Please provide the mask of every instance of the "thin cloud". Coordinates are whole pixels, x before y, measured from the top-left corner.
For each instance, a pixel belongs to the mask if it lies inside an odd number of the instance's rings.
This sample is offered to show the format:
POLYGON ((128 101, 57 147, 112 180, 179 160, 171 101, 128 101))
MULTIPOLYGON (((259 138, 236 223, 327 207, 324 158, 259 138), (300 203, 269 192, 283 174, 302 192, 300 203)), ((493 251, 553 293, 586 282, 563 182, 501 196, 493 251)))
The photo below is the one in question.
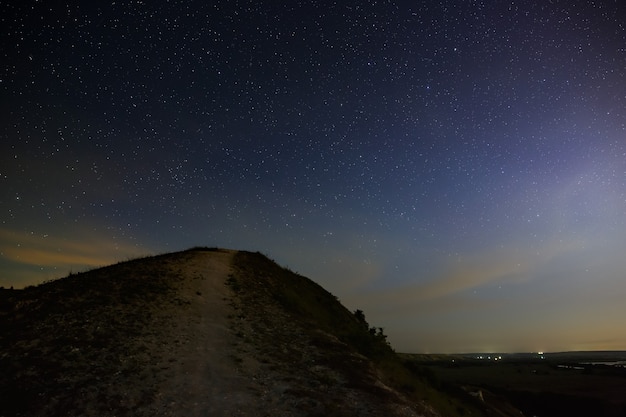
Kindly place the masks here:
POLYGON ((116 240, 90 236, 79 231, 73 236, 66 238, 61 238, 54 236, 45 236, 5 229, 0 229, 0 253, 5 277, 0 281, 1 285, 21 285, 35 284, 49 278, 51 274, 107 265, 120 260, 147 254, 147 250, 127 242, 121 242, 116 240))
POLYGON ((146 251, 134 245, 128 243, 85 236, 74 237, 71 241, 55 237, 47 237, 0 229, 0 249, 5 257, 14 262, 45 266, 58 266, 68 264, 79 264, 95 265, 110 262, 121 255, 134 256, 145 253, 146 251))
POLYGON ((35 249, 19 247, 17 248, 9 248, 3 249, 3 252, 8 259, 12 261, 31 265, 44 266, 58 266, 82 264, 91 266, 100 265, 111 258, 106 255, 80 254, 74 253, 56 252, 44 249, 35 249))
POLYGON ((442 304, 444 300, 453 297, 458 303, 458 296, 464 292, 491 285, 509 283, 521 284, 532 280, 539 275, 540 269, 553 259, 568 253, 575 252, 581 248, 580 242, 559 243, 548 245, 539 250, 499 249, 489 250, 457 260, 453 265, 441 265, 441 272, 426 282, 415 283, 385 290, 380 290, 355 294, 353 298, 355 302, 359 302, 363 305, 374 305, 381 304, 400 309, 409 307, 413 309, 415 305, 432 301, 442 304))

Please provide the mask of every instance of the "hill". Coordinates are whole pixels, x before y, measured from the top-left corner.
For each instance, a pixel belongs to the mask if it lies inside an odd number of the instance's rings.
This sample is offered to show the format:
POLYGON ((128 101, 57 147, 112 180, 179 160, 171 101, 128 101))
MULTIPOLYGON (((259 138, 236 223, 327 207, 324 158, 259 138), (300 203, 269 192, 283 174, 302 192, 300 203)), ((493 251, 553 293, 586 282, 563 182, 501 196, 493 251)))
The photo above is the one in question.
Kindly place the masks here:
POLYGON ((283 268, 261 254, 209 248, 197 248, 188 251, 138 259, 79 274, 22 290, 0 290, 0 416, 187 416, 198 415, 225 416, 427 416, 475 414, 471 406, 443 396, 407 369, 389 346, 382 330, 370 327, 361 311, 351 313, 331 294, 312 281, 283 268))

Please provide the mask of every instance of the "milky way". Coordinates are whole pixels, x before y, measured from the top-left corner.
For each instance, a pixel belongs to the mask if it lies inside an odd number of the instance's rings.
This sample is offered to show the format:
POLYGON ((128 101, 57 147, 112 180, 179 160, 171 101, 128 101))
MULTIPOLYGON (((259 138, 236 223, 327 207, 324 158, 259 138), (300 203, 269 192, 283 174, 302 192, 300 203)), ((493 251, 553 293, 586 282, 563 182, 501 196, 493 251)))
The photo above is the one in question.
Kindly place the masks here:
POLYGON ((502 1, 414 2, 220 2, 160 0, 101 2, 2 2, 1 9, 0 137, 0 285, 19 287, 136 256, 184 249, 196 245, 258 250, 322 284, 350 308, 364 310, 370 322, 385 329, 397 350, 420 351, 626 349, 626 331, 620 321, 626 314, 626 78, 626 5, 621 2, 502 1))

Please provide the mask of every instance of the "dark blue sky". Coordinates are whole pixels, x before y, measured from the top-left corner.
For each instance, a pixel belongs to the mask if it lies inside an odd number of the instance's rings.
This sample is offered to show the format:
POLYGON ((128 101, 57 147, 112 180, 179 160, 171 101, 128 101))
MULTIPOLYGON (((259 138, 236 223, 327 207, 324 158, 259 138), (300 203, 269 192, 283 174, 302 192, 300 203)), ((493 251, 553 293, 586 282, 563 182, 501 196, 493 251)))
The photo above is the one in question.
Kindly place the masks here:
POLYGON ((351 308, 363 308, 372 324, 384 326, 397 349, 416 351, 626 349, 626 333, 618 320, 625 315, 626 224, 626 6, 619 1, 387 2, 218 2, 161 0, 102 2, 2 2, 1 9, 0 138, 0 285, 17 287, 130 257, 202 245, 261 251, 325 286, 351 308))

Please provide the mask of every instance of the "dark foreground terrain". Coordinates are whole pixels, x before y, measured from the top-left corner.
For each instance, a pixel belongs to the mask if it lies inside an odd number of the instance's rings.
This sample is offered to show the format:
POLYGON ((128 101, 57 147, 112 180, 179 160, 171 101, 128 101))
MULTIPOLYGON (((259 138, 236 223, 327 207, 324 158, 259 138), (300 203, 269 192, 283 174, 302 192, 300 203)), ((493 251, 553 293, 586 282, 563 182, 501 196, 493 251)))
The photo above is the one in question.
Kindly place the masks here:
POLYGON ((428 378, 432 384, 453 396, 470 393, 482 402, 491 403, 497 408, 509 404, 522 411, 524 416, 553 417, 565 416, 572 417, 626 417, 626 369, 622 366, 626 358, 626 352, 564 352, 566 353, 490 355, 484 354, 462 355, 402 355, 415 372, 428 378))
POLYGON ((466 356, 401 355, 394 352, 381 328, 370 326, 361 310, 349 311, 334 296, 309 279, 280 266, 262 254, 213 248, 196 248, 187 251, 128 261, 20 290, 0 289, 0 417, 101 416, 359 416, 450 417, 473 416, 497 417, 542 416, 625 416, 626 380, 623 368, 586 363, 619 358, 571 354, 544 358, 513 356, 497 362, 466 356))
POLYGON ((406 366, 389 345, 381 329, 369 326, 362 311, 349 312, 334 296, 310 280, 274 263, 262 254, 210 248, 197 249, 124 262, 22 290, 0 290, 0 416, 304 416, 440 416, 485 415, 479 403, 473 404, 441 392, 406 366))

